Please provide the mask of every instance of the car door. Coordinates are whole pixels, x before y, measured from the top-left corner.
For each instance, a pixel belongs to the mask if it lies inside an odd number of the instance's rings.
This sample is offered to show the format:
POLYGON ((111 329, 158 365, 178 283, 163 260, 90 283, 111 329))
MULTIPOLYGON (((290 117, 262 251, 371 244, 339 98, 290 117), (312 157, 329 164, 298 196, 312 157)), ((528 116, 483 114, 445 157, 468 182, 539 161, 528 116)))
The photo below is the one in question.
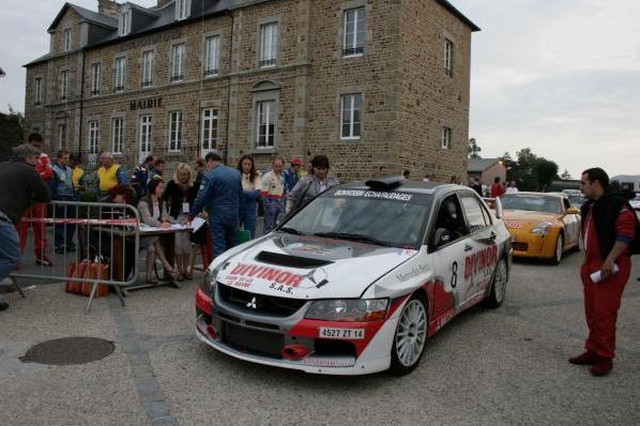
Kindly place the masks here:
POLYGON ((566 211, 572 206, 567 198, 562 198, 563 206, 563 210, 565 214, 562 220, 564 224, 565 234, 565 245, 571 245, 578 244, 579 237, 580 233, 580 218, 578 214, 570 214, 566 211))
POLYGON ((464 191, 459 194, 469 234, 465 242, 465 251, 464 266, 461 272, 465 285, 466 292, 460 296, 466 305, 472 305, 483 297, 491 283, 499 258, 496 230, 492 223, 493 219, 484 204, 473 191, 464 191))
POLYGON ((437 328, 439 328, 457 313, 464 302, 464 296, 468 291, 469 280, 465 280, 464 273, 464 264, 466 255, 473 247, 468 244, 468 237, 469 233, 458 197, 455 192, 451 192, 442 198, 437 208, 428 236, 428 242, 431 261, 430 265, 434 275, 438 297, 432 301, 431 311, 437 328))

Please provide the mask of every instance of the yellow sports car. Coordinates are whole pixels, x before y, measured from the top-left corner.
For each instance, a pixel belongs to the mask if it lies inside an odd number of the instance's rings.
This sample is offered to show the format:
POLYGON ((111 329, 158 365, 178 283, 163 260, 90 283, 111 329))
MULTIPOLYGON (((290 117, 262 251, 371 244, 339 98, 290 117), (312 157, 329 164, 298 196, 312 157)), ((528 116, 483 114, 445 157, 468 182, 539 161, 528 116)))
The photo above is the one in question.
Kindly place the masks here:
POLYGON ((512 237, 513 256, 549 259, 556 265, 560 262, 564 253, 572 249, 579 250, 580 226, 580 213, 579 209, 572 207, 566 195, 555 193, 527 192, 520 192, 502 195, 500 198, 503 210, 503 219, 512 237))

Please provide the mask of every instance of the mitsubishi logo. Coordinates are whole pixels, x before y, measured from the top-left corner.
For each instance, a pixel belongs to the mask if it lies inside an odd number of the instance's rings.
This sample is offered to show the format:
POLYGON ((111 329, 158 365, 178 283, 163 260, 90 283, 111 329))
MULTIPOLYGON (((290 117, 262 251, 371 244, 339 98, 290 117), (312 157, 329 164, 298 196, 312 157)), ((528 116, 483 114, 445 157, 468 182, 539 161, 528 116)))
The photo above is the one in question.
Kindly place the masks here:
POLYGON ((253 297, 251 301, 246 304, 246 307, 254 309, 257 309, 256 301, 256 297, 253 297))

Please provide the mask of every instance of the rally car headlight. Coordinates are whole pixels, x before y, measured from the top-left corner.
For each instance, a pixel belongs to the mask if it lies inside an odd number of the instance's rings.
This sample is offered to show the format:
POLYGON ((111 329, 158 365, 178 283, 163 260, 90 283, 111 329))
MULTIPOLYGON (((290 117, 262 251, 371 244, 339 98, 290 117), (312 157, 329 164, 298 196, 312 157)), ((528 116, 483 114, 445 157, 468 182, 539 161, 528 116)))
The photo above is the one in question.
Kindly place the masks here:
POLYGON ((553 223, 549 222, 539 222, 531 231, 532 233, 540 235, 544 235, 548 234, 553 225, 553 223))
POLYGON ((199 286, 200 290, 204 292, 207 296, 211 297, 214 293, 218 273, 222 267, 223 263, 222 263, 216 267, 212 270, 207 269, 204 277, 199 286))
POLYGON ((389 303, 388 299, 333 299, 329 300, 322 300, 313 302, 306 311, 305 318, 310 319, 338 321, 343 321, 360 322, 381 320, 385 318, 388 308, 389 303))

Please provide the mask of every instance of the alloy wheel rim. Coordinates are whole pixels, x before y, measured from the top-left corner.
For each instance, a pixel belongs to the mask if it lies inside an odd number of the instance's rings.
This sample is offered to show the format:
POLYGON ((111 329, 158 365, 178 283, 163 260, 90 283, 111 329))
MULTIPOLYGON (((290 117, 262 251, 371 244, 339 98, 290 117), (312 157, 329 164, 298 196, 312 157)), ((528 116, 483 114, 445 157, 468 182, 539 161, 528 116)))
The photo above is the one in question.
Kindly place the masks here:
POLYGON ((505 293, 506 287, 506 265, 503 259, 498 265, 494 282, 494 291, 495 297, 498 302, 502 301, 505 293))
POLYGON ((560 235, 558 238, 556 246, 556 261, 560 262, 562 255, 563 247, 563 237, 560 235))
POLYGON ((426 313, 423 304, 416 300, 411 300, 403 311, 398 326, 396 336, 396 354, 399 360, 404 366, 409 367, 415 364, 419 359, 426 341, 427 325, 426 313))

